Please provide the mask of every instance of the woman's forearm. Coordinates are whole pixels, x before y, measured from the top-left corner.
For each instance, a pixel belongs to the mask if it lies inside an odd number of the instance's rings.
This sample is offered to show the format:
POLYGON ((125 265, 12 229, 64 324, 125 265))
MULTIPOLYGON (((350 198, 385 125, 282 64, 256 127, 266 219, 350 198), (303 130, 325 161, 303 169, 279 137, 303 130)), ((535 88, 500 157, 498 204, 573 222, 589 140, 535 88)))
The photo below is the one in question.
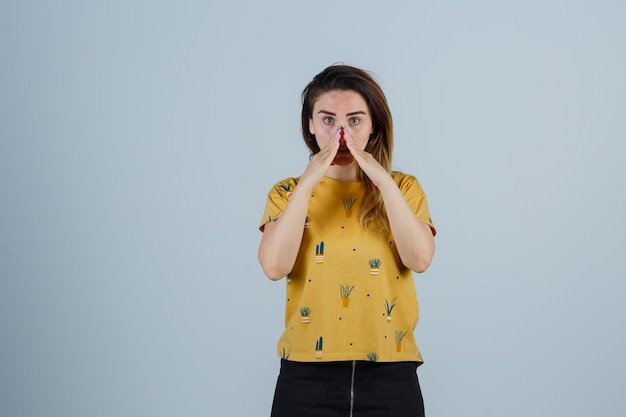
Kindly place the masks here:
POLYGON ((382 183, 379 186, 384 203, 392 234, 402 263, 408 268, 416 272, 424 272, 429 266, 435 253, 435 243, 431 228, 419 220, 408 204, 400 190, 391 177, 382 183))
POLYGON ((279 280, 291 272, 296 260, 301 245, 311 191, 303 185, 298 185, 294 190, 284 211, 277 221, 265 224, 259 248, 258 257, 264 272, 271 280, 279 280))

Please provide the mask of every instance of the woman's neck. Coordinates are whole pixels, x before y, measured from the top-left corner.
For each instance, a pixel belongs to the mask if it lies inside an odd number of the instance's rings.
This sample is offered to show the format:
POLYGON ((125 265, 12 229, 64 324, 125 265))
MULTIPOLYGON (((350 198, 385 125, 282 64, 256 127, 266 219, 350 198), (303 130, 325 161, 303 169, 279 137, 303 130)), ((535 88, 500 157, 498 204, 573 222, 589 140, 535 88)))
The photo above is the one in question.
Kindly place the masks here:
POLYGON ((356 161, 354 161, 348 165, 343 166, 335 165, 331 165, 328 170, 326 174, 327 177, 340 181, 349 182, 354 182, 358 181, 358 169, 356 161))

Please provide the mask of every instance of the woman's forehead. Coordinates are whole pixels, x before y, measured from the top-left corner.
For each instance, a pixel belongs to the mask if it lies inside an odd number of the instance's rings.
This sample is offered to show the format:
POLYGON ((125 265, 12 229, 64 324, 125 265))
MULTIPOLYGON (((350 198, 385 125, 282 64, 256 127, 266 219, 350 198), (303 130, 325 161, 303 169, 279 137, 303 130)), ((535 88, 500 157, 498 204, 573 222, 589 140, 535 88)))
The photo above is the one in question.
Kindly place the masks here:
POLYGON ((331 91, 323 93, 318 97, 314 104, 314 114, 320 110, 333 111, 331 110, 344 111, 367 111, 368 109, 367 103, 361 95, 355 91, 351 90, 331 90, 331 91))

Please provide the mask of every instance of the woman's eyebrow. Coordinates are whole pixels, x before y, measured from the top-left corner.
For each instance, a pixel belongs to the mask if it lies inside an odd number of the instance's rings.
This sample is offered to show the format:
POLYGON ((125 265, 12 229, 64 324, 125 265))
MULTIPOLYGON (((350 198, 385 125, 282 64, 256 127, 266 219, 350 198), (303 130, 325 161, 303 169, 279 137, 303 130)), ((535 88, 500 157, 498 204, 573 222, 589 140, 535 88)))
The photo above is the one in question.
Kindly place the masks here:
MULTIPOLYGON (((346 116, 351 116, 359 114, 366 115, 366 112, 362 111, 354 111, 356 112, 351 112, 346 114, 346 116)), ((320 114, 325 114, 333 116, 336 116, 336 113, 324 110, 321 110, 317 113, 320 114)))

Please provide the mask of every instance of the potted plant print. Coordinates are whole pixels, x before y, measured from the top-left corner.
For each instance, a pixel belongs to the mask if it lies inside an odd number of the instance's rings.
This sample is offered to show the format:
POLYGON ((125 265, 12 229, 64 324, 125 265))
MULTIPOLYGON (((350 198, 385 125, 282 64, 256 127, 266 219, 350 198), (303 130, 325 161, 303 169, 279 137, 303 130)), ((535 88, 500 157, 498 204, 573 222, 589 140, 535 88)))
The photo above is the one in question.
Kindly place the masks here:
POLYGON ((380 267, 382 263, 382 261, 378 258, 374 258, 367 261, 369 262, 370 272, 371 275, 379 275, 380 271, 380 267))
POLYGON ((386 318, 387 322, 391 322, 391 314, 393 310, 396 305, 396 301, 397 297, 395 297, 389 302, 386 298, 385 301, 386 318))
POLYGON ((397 331, 396 329, 395 333, 396 347, 396 352, 400 352, 401 350, 402 345, 402 341, 408 332, 406 331, 397 331))
POLYGON ((323 263, 324 259, 324 243, 323 241, 316 245, 316 262, 319 263, 323 263))
POLYGON ((301 319, 302 323, 309 323, 310 321, 310 315, 311 311, 310 307, 303 307, 300 309, 301 319))
POLYGON ((343 307, 349 307, 350 295, 354 288, 354 285, 350 286, 351 285, 340 285, 340 294, 342 299, 343 307))
POLYGON ((323 338, 321 335, 317 341, 316 340, 316 345, 315 354, 318 359, 322 357, 323 355, 323 338))
POLYGON ((358 199, 352 198, 344 198, 343 201, 345 212, 346 217, 348 218, 352 216, 353 207, 357 200, 358 199))

